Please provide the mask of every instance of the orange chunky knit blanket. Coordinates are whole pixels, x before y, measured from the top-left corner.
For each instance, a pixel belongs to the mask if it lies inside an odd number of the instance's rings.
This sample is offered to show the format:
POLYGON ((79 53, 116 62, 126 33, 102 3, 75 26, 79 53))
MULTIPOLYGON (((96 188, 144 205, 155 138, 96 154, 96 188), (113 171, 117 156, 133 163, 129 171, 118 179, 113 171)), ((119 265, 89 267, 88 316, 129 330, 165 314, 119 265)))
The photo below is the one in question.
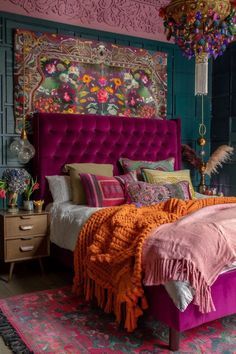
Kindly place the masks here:
POLYGON ((171 223, 188 214, 206 206, 217 204, 232 203, 236 203, 236 197, 219 197, 196 200, 184 201, 177 199, 171 199, 165 202, 151 206, 138 208, 133 205, 124 205, 100 210, 91 216, 80 232, 74 254, 74 263, 75 273, 73 291, 78 294, 85 295, 86 300, 92 300, 96 298, 99 306, 107 313, 114 312, 116 316, 117 322, 121 322, 121 305, 125 303, 125 328, 129 331, 133 331, 137 326, 137 320, 142 314, 147 305, 142 284, 142 277, 143 279, 141 260, 142 254, 142 247, 145 240, 153 229, 165 223, 171 223))

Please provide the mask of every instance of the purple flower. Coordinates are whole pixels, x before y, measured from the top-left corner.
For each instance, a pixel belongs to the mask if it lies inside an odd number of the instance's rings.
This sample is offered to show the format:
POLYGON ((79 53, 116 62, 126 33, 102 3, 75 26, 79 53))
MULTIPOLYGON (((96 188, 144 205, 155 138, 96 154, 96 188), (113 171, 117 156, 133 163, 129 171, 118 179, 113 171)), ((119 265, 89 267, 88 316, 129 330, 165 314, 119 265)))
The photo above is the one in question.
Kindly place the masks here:
POLYGON ((8 168, 3 172, 2 179, 6 185, 6 189, 8 192, 19 193, 23 193, 26 188, 27 184, 27 182, 31 177, 29 173, 24 169, 18 168, 8 168))

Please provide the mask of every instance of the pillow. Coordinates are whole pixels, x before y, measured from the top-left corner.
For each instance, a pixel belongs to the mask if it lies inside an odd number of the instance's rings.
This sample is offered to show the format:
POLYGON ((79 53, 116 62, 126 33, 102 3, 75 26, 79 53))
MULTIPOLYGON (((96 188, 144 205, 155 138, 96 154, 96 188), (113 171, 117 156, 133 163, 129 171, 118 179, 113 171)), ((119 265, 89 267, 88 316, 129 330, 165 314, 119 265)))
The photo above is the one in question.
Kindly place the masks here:
POLYGON ((137 177, 137 173, 136 170, 134 171, 132 171, 128 173, 122 175, 116 176, 115 177, 124 187, 125 185, 125 183, 130 182, 138 181, 137 177))
POLYGON ((167 183, 176 183, 182 181, 188 181, 190 190, 191 198, 195 197, 194 196, 194 189, 191 180, 190 174, 190 170, 182 170, 169 172, 146 169, 142 169, 142 172, 145 176, 145 180, 150 183, 160 184, 167 183))
POLYGON ((113 176, 113 165, 111 164, 107 164, 85 163, 72 163, 74 164, 69 164, 65 165, 65 170, 70 172, 70 176, 72 189, 72 199, 74 203, 79 204, 86 204, 86 199, 85 192, 82 185, 80 178, 79 173, 89 173, 101 175, 111 177, 109 176, 113 176))
POLYGON ((80 174, 81 181, 83 185, 86 194, 87 204, 93 207, 105 207, 119 205, 124 204, 126 200, 124 190, 124 186, 127 181, 135 181, 135 175, 129 173, 129 174, 118 176, 110 177, 94 175, 95 174, 80 174))
POLYGON ((176 198, 180 199, 187 200, 191 199, 191 196, 188 181, 182 181, 175 184, 151 184, 146 182, 138 181, 139 182, 127 183, 125 187, 126 191, 126 194, 128 202, 135 203, 143 205, 150 205, 158 203, 167 200, 171 198, 176 198))
POLYGON ((64 176, 54 175, 52 176, 46 176, 49 185, 49 189, 51 193, 53 200, 53 202, 58 203, 60 203, 72 200, 72 192, 71 188, 70 177, 68 176, 64 176))
POLYGON ((125 173, 136 170, 137 171, 138 179, 142 179, 141 168, 145 168, 149 169, 165 171, 173 171, 174 169, 174 164, 175 160, 174 158, 170 158, 168 159, 155 162, 151 161, 137 161, 131 160, 127 158, 120 158, 119 161, 125 173))

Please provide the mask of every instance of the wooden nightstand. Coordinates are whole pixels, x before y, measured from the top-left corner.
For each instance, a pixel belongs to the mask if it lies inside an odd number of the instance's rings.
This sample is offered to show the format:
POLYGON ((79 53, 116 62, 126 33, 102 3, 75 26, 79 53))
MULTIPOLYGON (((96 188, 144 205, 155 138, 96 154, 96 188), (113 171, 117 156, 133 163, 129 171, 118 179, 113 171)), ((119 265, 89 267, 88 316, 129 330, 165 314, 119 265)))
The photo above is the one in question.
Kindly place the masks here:
POLYGON ((0 211, 0 256, 6 263, 10 263, 10 268, 8 281, 11 280, 15 262, 38 258, 39 260, 41 268, 43 271, 41 259, 43 257, 49 256, 50 249, 49 232, 48 233, 49 225, 49 214, 45 211, 38 213, 21 210, 16 213, 10 213, 6 211, 0 211))

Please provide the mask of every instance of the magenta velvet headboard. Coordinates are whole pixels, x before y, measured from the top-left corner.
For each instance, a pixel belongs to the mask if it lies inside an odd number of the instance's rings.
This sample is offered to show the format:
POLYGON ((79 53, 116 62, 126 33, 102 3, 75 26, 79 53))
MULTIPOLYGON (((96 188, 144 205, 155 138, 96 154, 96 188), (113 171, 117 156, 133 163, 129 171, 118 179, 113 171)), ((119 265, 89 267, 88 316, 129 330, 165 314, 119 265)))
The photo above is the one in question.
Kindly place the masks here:
POLYGON ((118 161, 120 157, 126 157, 136 160, 145 160, 154 161, 161 160, 171 157, 175 157, 175 170, 180 169, 181 165, 180 120, 166 120, 134 118, 129 118, 109 116, 87 115, 62 114, 52 113, 36 113, 33 119, 33 127, 34 131, 33 142, 36 150, 36 154, 34 160, 34 175, 37 176, 40 186, 39 198, 45 199, 46 203, 49 199, 48 194, 48 187, 44 176, 62 174, 63 167, 65 163, 81 162, 112 163, 114 166, 114 175, 122 173, 118 161))

